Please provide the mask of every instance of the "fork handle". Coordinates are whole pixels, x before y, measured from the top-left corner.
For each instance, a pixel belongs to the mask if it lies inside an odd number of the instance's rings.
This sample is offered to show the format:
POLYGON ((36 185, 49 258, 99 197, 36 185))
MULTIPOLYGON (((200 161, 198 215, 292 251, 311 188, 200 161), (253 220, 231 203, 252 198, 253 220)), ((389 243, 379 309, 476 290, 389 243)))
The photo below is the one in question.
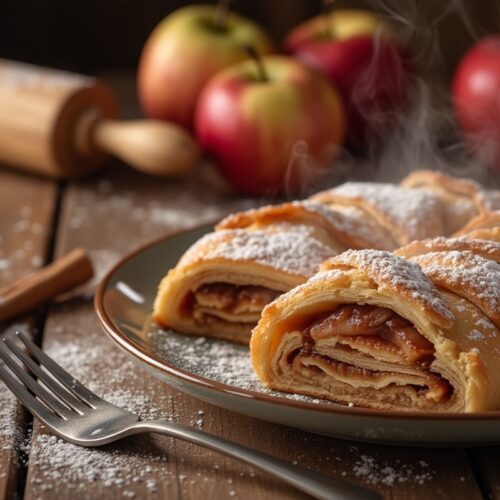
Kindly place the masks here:
POLYGON ((382 498, 379 494, 375 492, 345 481, 328 477, 258 451, 197 429, 171 422, 157 421, 150 421, 146 422, 139 422, 130 426, 127 430, 125 436, 145 432, 157 433, 172 436, 208 448, 212 449, 245 462, 263 470, 275 476, 301 490, 319 499, 366 500, 373 500, 382 498))

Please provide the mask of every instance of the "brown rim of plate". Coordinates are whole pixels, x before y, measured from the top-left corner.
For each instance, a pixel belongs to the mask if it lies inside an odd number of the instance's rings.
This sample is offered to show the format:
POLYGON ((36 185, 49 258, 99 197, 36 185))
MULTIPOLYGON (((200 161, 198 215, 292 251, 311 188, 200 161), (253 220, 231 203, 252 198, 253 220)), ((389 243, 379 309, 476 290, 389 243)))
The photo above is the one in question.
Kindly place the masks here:
POLYGON ((378 418, 382 417, 413 420, 417 419, 434 420, 450 419, 455 420, 487 420, 500 419, 500 410, 494 410, 486 412, 468 413, 427 412, 421 411, 391 411, 356 407, 342 406, 338 403, 333 406, 328 403, 313 403, 293 400, 284 397, 282 398, 232 386, 211 380, 187 371, 167 363, 159 358, 153 357, 137 345, 133 344, 114 326, 103 305, 103 299, 108 283, 118 269, 143 252, 171 238, 203 228, 210 229, 213 225, 204 224, 185 230, 179 230, 156 239, 139 247, 122 258, 110 269, 98 285, 95 292, 94 305, 97 315, 109 337, 127 352, 140 360, 174 378, 208 389, 233 396, 238 396, 280 406, 284 405, 298 409, 337 414, 345 416, 354 416, 378 418))

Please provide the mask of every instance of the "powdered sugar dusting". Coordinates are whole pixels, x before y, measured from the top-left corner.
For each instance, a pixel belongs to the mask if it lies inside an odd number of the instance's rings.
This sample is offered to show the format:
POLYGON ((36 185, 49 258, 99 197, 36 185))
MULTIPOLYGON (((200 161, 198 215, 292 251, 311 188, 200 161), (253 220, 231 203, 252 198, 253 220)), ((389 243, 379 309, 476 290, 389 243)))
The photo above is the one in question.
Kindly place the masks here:
POLYGON ((106 179, 101 179, 97 184, 91 183, 88 188, 81 186, 75 194, 77 198, 69 222, 71 228, 77 230, 92 229, 94 219, 101 216, 106 231, 105 235, 110 237, 116 250, 116 243, 121 241, 122 229, 116 225, 115 220, 128 220, 128 224, 136 231, 139 239, 156 236, 163 230, 181 229, 212 222, 231 211, 246 209, 256 204, 254 200, 242 198, 238 199, 225 199, 214 189, 207 189, 207 183, 200 179, 198 183, 191 181, 190 189, 184 189, 180 186, 149 182, 143 186, 138 186, 136 192, 125 189, 106 179), (147 191, 147 196, 142 195, 147 191))
POLYGON ((43 248, 40 244, 47 232, 47 228, 37 220, 37 216, 30 205, 24 205, 19 208, 18 215, 10 214, 5 214, 5 220, 2 220, 2 230, 0 236, 0 287, 11 283, 12 281, 30 273, 39 268, 43 263, 43 259, 41 255, 34 254, 35 250, 39 251, 43 248), (11 240, 7 237, 12 234, 16 234, 16 238, 11 240), (18 243, 13 249, 11 241, 18 241, 18 243))
POLYGON ((475 329, 474 329, 470 331, 468 335, 468 338, 472 340, 483 340, 485 339, 485 335, 479 331, 475 329))
POLYGON ((268 224, 275 224, 282 222, 284 218, 289 219, 293 223, 299 224, 301 215, 308 213, 320 217, 334 235, 347 248, 378 248, 391 250, 397 246, 373 218, 368 217, 364 211, 356 207, 344 205, 338 205, 332 206, 308 200, 287 203, 280 205, 268 205, 255 209, 251 209, 244 212, 229 216, 219 224, 218 229, 230 229, 246 227, 251 221, 263 221, 268 224))
POLYGON ((11 449, 16 444, 19 430, 18 430, 17 425, 20 408, 12 394, 3 383, 0 386, 0 450, 11 449))
MULTIPOLYGON (((138 437, 124 443, 98 448, 83 448, 68 443, 48 433, 43 428, 35 433, 31 451, 29 480, 37 490, 42 492, 56 488, 58 483, 64 482, 64 489, 84 493, 88 487, 89 482, 98 482, 101 487, 113 489, 114 494, 124 497, 134 497, 134 488, 153 493, 158 487, 159 482, 164 485, 172 481, 177 481, 175 468, 170 470, 168 456, 162 450, 150 446, 150 438, 138 437)), ((182 401, 176 400, 176 405, 170 392, 156 393, 154 399, 139 387, 129 388, 130 377, 137 369, 136 365, 127 359, 109 343, 99 341, 94 334, 87 337, 80 336, 77 342, 65 341, 51 341, 45 351, 73 375, 101 397, 146 419, 178 420, 182 401)), ((204 423, 198 409, 192 416, 192 424, 200 429, 204 423)))
POLYGON ((454 238, 441 237, 414 242, 407 246, 402 248, 403 254, 405 249, 414 247, 418 248, 422 247, 427 249, 431 252, 451 251, 455 250, 460 251, 468 250, 485 258, 488 258, 494 260, 500 260, 500 242, 478 239, 472 239, 466 236, 454 238))
POLYGON ((203 337, 194 338, 178 334, 170 330, 164 330, 154 325, 149 333, 151 341, 155 343, 155 348, 163 359, 190 372, 225 384, 250 390, 254 390, 260 387, 260 383, 251 366, 248 347, 223 341, 214 340, 203 337))
POLYGON ((350 250, 338 256, 334 257, 324 264, 324 269, 351 267, 361 270, 374 280, 381 290, 388 289, 399 295, 405 296, 424 310, 430 310, 434 312, 435 319, 439 320, 444 326, 449 325, 454 319, 454 315, 440 296, 439 291, 423 272, 419 265, 391 253, 377 250, 350 250))
POLYGON ((300 203, 307 209, 318 213, 331 225, 341 233, 348 235, 347 242, 349 246, 354 239, 362 248, 366 247, 390 250, 394 249, 391 238, 384 238, 384 233, 373 220, 368 217, 360 208, 344 206, 332 207, 310 201, 296 202, 300 203))
POLYGON ((335 405, 329 402, 305 396, 283 393, 269 389, 263 386, 252 369, 248 347, 224 341, 202 337, 195 338, 177 333, 171 330, 166 330, 152 324, 148 333, 150 339, 154 344, 154 349, 166 362, 196 375, 237 388, 283 397, 289 399, 335 405))
POLYGON ((80 340, 76 343, 55 341, 49 344, 46 350, 47 354, 52 357, 75 377, 103 398, 117 405, 137 414, 142 418, 169 418, 162 409, 153 405, 152 401, 144 393, 124 389, 125 384, 129 379, 131 370, 135 369, 135 365, 130 361, 124 360, 122 355, 110 346, 94 342, 90 339, 80 340), (96 373, 99 373, 99 377, 95 377, 96 373))
POLYGON ((348 182, 332 190, 335 193, 346 197, 359 198, 364 198, 378 211, 398 225, 400 229, 408 233, 409 239, 422 239, 438 235, 442 230, 429 230, 431 220, 435 222, 442 207, 438 197, 428 191, 406 188, 390 184, 362 182, 348 182))
POLYGON ((195 244, 197 248, 201 248, 205 250, 201 259, 206 260, 221 258, 239 261, 247 261, 254 262, 295 275, 308 277, 315 273, 322 262, 337 252, 314 237, 314 229, 308 226, 287 224, 272 225, 272 230, 262 231, 264 230, 249 231, 238 229, 220 231, 206 235, 195 244))
POLYGON ((432 253, 411 258, 421 265, 424 272, 437 284, 467 298, 471 302, 476 305, 496 323, 500 324, 500 264, 492 260, 486 259, 467 251, 450 251, 444 252, 432 253))
MULTIPOLYGON (((0 450, 12 449, 19 444, 22 434, 18 426, 21 408, 15 397, 13 395, 1 381, 0 383, 0 450)), ((29 327, 26 323, 13 323, 6 329, 2 331, 2 336, 13 334, 14 332, 19 331, 25 333, 29 327)))
POLYGON ((389 486, 393 486, 399 483, 412 482, 416 484, 421 485, 433 478, 434 473, 429 468, 426 462, 420 460, 419 467, 414 466, 399 462, 396 464, 380 463, 375 457, 366 454, 362 454, 359 460, 354 464, 353 469, 355 476, 362 478, 367 484, 374 485, 381 484, 389 486))
POLYGON ((173 479, 173 474, 169 472, 166 464, 168 460, 166 455, 156 452, 136 451, 117 449, 82 448, 64 441, 52 435, 44 434, 39 434, 36 438, 30 460, 31 467, 36 467, 41 473, 41 477, 37 476, 31 478, 31 482, 37 485, 41 491, 52 490, 54 481, 58 481, 64 478, 65 487, 83 492, 88 489, 88 482, 98 482, 105 487, 122 488, 122 496, 128 496, 127 491, 137 485, 142 484, 151 492, 156 488, 156 478, 160 478, 162 482, 168 482, 173 479))
POLYGON ((485 318, 481 318, 476 321, 476 325, 481 328, 492 331, 492 333, 495 333, 496 328, 495 326, 489 319, 485 318))

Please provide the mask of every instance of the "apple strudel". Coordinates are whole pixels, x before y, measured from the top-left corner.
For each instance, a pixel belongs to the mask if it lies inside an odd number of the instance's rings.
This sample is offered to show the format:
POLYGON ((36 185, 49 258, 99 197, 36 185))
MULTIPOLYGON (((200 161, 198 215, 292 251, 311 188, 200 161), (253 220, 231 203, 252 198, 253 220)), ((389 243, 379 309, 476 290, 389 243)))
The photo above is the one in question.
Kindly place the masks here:
POLYGON ((417 239, 428 238, 445 234, 444 220, 445 208, 439 197, 432 193, 421 190, 411 189, 390 184, 363 182, 348 182, 340 186, 315 194, 309 199, 327 206, 334 211, 354 207, 363 212, 366 218, 374 220, 377 225, 377 232, 384 235, 385 245, 385 250, 391 250, 417 239))
POLYGON ((252 329, 257 322, 264 307, 282 293, 305 281, 308 277, 314 274, 324 260, 343 251, 348 248, 335 237, 335 229, 322 214, 322 207, 316 207, 312 204, 295 204, 280 206, 282 222, 275 222, 276 207, 265 208, 240 215, 238 222, 234 216, 218 224, 216 231, 203 237, 186 252, 174 269, 170 270, 160 284, 154 307, 154 320, 159 324, 187 334, 204 335, 241 343, 248 343, 252 329))
POLYGON ((161 282, 155 302, 153 317, 158 324, 187 334, 200 335, 247 343, 264 307, 278 296, 305 281, 316 272, 323 261, 348 249, 363 249, 368 248, 392 251, 416 239, 432 238, 446 233, 446 200, 430 190, 409 188, 388 184, 350 182, 317 194, 307 200, 254 209, 228 216, 216 226, 215 232, 206 236, 192 246, 161 282))
POLYGON ((251 353, 253 366, 261 381, 270 388, 366 407, 394 410, 415 410, 449 412, 473 412, 500 408, 500 371, 497 364, 500 354, 500 266, 497 262, 500 245, 494 242, 463 240, 446 244, 440 239, 434 243, 416 244, 397 251, 408 258, 387 252, 374 250, 350 250, 325 262, 319 273, 266 307, 251 339, 251 353))
MULTIPOLYGON (((215 231, 194 244, 161 282, 155 302, 153 318, 159 324, 187 334, 203 335, 247 344, 253 328, 259 320, 262 309, 279 295, 302 283, 315 273, 325 260, 350 248, 373 248, 393 250, 417 236, 434 236, 439 230, 440 202, 427 193, 407 190, 402 195, 407 200, 406 217, 406 229, 402 218, 392 224, 387 214, 389 207, 375 197, 376 186, 351 184, 357 189, 356 201, 344 194, 342 202, 334 203, 332 194, 328 193, 329 204, 309 200, 259 208, 229 216, 218 224, 215 231), (360 192, 366 192, 366 199, 374 198, 368 210, 363 204, 360 192)), ((388 188, 393 195, 403 188, 388 188)))

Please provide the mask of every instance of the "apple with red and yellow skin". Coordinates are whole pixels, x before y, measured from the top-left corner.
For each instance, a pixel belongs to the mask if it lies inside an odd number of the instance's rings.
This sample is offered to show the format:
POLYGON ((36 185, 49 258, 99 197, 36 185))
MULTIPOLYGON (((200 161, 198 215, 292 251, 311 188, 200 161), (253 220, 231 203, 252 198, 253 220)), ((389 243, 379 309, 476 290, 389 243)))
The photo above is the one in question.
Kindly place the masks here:
POLYGON ((500 35, 492 35, 480 41, 469 50, 459 63, 453 79, 453 101, 456 118, 464 135, 465 140, 479 159, 496 171, 500 174, 500 35))
POLYGON ((363 145, 367 142, 380 139, 386 134, 386 128, 394 123, 394 112, 403 108, 409 93, 411 84, 409 59, 396 40, 378 17, 370 12, 359 10, 337 10, 330 13, 318 16, 296 27, 286 38, 284 44, 285 49, 306 64, 324 73, 340 92, 346 105, 349 139, 355 145, 363 145))
POLYGON ((145 113, 152 118, 171 121, 192 129, 194 111, 198 95, 207 81, 217 72, 248 57, 242 47, 252 45, 262 54, 273 52, 273 44, 260 27, 253 22, 231 11, 221 25, 216 25, 216 7, 209 5, 192 5, 180 9, 167 16, 153 31, 146 43, 141 56, 138 72, 138 88, 139 98, 145 113))
POLYGON ((204 89, 198 102, 196 117, 196 134, 201 146, 213 157, 224 175, 239 191, 253 195, 271 195, 296 192, 321 169, 332 164, 333 157, 345 135, 345 116, 341 98, 331 85, 322 75, 291 58, 283 56, 269 56, 262 59, 263 75, 255 61, 249 60, 222 71, 211 80, 204 89))

